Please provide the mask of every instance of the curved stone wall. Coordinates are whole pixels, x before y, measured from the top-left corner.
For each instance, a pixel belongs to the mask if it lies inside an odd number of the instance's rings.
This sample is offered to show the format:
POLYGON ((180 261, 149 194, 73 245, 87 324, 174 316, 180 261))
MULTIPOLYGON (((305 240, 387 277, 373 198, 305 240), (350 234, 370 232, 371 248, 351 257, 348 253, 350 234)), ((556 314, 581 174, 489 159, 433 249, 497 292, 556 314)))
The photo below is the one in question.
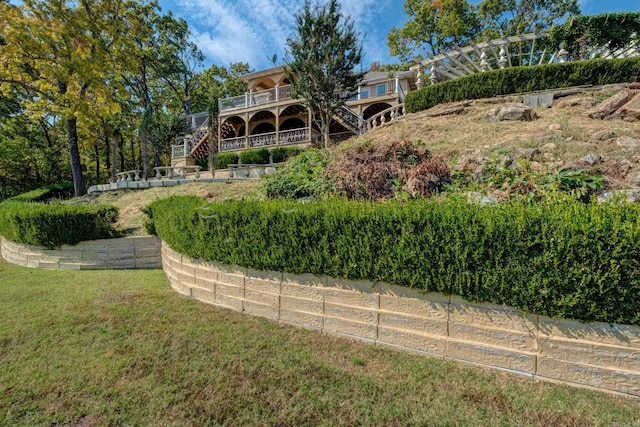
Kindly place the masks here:
POLYGON ((51 250, 43 248, 15 242, 2 238, 1 249, 2 257, 11 263, 27 267, 50 269, 84 270, 131 269, 157 269, 162 268, 161 257, 161 242, 156 236, 145 236, 143 237, 133 237, 87 241, 81 242, 76 245, 64 245, 60 248, 51 250))
POLYGON ((325 277, 260 271, 193 260, 174 251, 162 242, 162 263, 172 287, 181 293, 202 301, 282 322, 349 337, 383 346, 397 348, 513 372, 536 378, 562 382, 640 398, 640 327, 602 324, 584 324, 575 321, 552 319, 543 316, 524 314, 512 308, 490 304, 471 304, 458 297, 435 294, 421 294, 412 289, 367 281, 349 281, 325 277))

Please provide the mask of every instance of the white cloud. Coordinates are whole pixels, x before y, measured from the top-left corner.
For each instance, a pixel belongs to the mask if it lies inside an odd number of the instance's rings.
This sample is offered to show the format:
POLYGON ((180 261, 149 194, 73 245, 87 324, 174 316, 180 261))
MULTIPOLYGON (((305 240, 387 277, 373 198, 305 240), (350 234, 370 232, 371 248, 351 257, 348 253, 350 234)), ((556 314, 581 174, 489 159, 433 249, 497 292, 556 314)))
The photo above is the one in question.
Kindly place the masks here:
MULTIPOLYGON (((265 68, 273 65, 267 60, 276 54, 281 62, 285 55, 287 38, 294 35, 294 16, 304 4, 298 0, 160 0, 164 10, 171 9, 177 15, 187 20, 191 27, 194 41, 207 57, 207 62, 225 66, 232 62, 248 62, 253 69, 265 68)), ((397 7, 401 2, 380 2, 376 0, 344 0, 342 6, 342 12, 353 19, 356 27, 361 35, 366 56, 364 63, 364 68, 377 59, 388 61, 388 51, 386 45, 387 24, 385 17, 392 13, 400 13, 397 7), (393 3, 397 4, 393 10, 393 3)))

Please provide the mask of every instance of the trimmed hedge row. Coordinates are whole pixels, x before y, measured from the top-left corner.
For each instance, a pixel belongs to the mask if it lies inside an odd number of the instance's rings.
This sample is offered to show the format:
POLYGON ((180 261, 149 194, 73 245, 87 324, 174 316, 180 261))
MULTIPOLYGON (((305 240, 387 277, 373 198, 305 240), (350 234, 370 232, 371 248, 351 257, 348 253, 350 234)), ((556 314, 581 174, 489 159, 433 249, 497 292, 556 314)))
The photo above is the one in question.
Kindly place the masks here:
POLYGON ((73 245, 82 241, 114 237, 118 235, 111 225, 117 220, 118 214, 117 208, 112 206, 73 206, 43 203, 37 201, 51 199, 65 189, 58 186, 49 186, 8 199, 0 203, 0 235, 12 241, 48 248, 54 248, 66 244, 73 245))
POLYGON ((549 64, 538 66, 516 67, 479 73, 433 85, 426 86, 416 91, 409 92, 406 96, 404 105, 409 113, 421 111, 443 103, 485 98, 503 95, 529 92, 584 85, 601 85, 634 81, 640 70, 640 57, 608 60, 604 59, 549 64))
POLYGON ((517 204, 483 207, 458 199, 383 203, 351 202, 337 199, 307 203, 287 201, 208 203, 203 199, 191 196, 181 196, 156 201, 149 206, 157 234, 174 249, 191 257, 264 270, 319 274, 354 279, 369 279, 431 291, 459 295, 469 300, 506 304, 529 312, 555 317, 640 325, 640 205, 622 203, 602 205, 573 202, 550 202, 537 205, 517 204))

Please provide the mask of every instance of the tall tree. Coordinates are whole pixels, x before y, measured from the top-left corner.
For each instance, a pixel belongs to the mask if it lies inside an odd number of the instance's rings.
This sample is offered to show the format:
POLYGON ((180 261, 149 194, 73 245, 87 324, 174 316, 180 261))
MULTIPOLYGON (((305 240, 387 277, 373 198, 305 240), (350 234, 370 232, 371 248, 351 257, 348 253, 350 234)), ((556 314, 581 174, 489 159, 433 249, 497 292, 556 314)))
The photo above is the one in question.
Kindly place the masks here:
POLYGON ((342 14, 340 5, 337 0, 329 0, 326 4, 317 6, 312 10, 309 0, 305 0, 304 9, 295 15, 296 36, 287 40, 288 51, 286 60, 294 97, 302 99, 304 104, 314 113, 314 119, 322 132, 325 148, 330 144, 329 129, 333 117, 344 104, 349 93, 354 91, 363 77, 363 73, 354 71, 362 62, 362 47, 359 43, 352 19, 342 14))
POLYGON ((404 7, 409 19, 402 28, 393 27, 387 35, 387 42, 392 56, 397 56, 404 62, 411 62, 414 57, 422 57, 437 54, 456 45, 463 44, 474 38, 480 29, 480 23, 474 7, 466 0, 405 0, 404 7))
POLYGON ((192 107, 194 112, 207 111, 211 112, 211 105, 212 99, 215 99, 238 96, 242 95, 248 91, 248 86, 246 82, 240 78, 241 75, 252 71, 248 63, 238 62, 240 63, 231 63, 228 67, 212 65, 211 67, 197 74, 191 95, 192 107))
POLYGON ((76 197, 86 193, 86 189, 79 149, 78 122, 93 117, 105 116, 118 107, 112 100, 113 86, 109 81, 123 64, 119 61, 114 60, 113 52, 125 52, 127 43, 127 3, 123 0, 80 0, 76 1, 54 0, 25 0, 18 6, 0 2, 0 33, 3 39, 3 48, 0 52, 0 62, 4 65, 0 70, 0 90, 4 91, 7 86, 18 85, 32 96, 24 98, 23 106, 34 118, 51 113, 64 119, 76 197))
POLYGON ((483 22, 485 38, 493 38, 499 36, 510 36, 524 33, 544 31, 549 29, 555 23, 569 16, 580 14, 578 0, 483 0, 478 6, 479 13, 483 22))

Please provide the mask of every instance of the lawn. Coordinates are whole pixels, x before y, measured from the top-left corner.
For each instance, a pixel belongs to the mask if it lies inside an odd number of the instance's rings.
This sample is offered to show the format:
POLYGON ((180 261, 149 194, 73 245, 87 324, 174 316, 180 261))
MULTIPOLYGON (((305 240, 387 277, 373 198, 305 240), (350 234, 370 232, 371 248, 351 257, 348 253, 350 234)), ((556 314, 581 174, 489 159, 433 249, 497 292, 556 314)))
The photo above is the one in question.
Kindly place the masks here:
POLYGON ((106 271, 90 272, 50 271, 20 268, 0 260, 0 426, 74 425, 79 426, 129 425, 179 426, 226 425, 303 425, 548 426, 640 426, 640 401, 531 379, 382 348, 280 324, 194 301, 171 290, 162 271, 106 271))

